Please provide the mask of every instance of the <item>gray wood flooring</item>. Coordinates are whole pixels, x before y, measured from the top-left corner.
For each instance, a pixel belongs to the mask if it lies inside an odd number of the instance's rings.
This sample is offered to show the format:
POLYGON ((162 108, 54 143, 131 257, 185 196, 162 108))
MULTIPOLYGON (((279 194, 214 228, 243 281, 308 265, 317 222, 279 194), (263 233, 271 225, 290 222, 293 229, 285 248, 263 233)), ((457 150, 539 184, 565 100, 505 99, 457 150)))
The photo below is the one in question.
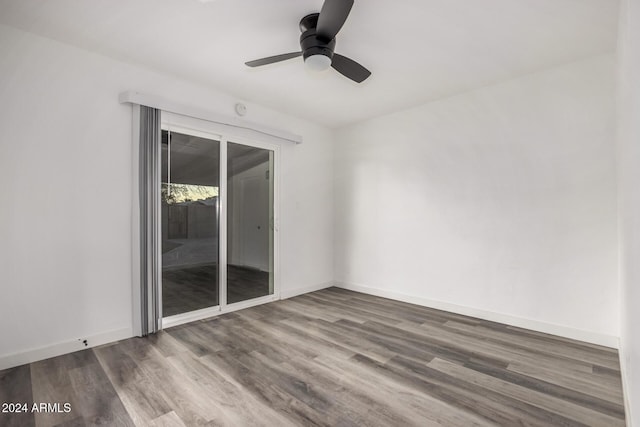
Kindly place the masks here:
POLYGON ((169 329, 148 339, 135 338, 31 364, 0 371, 0 402, 71 403, 71 413, 0 414, 0 426, 73 426, 96 425, 131 426, 296 426, 319 425, 342 426, 624 426, 625 422, 618 355, 616 350, 335 288, 324 290, 169 329))

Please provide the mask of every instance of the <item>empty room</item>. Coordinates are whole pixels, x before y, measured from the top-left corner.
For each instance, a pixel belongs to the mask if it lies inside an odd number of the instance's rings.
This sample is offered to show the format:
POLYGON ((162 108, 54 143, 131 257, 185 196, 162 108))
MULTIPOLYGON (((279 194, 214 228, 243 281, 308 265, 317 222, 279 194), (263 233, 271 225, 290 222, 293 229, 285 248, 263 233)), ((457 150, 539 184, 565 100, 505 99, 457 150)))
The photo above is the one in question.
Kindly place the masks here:
POLYGON ((640 0, 403 1, 361 0, 0 0, 0 419, 0 426, 567 426, 640 427, 640 122, 640 0))

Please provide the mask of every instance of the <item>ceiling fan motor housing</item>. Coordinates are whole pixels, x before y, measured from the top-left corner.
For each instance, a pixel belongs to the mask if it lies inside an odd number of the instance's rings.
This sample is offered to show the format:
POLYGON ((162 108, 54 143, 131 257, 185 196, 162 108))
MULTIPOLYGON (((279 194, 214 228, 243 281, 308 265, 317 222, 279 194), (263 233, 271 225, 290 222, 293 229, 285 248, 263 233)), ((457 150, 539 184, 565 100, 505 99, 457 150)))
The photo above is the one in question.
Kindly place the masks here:
POLYGON ((323 55, 333 59, 334 50, 336 42, 335 39, 327 41, 321 39, 316 36, 316 27, 319 14, 315 13, 305 16, 300 22, 300 28, 302 32, 300 39, 300 44, 304 59, 314 55, 323 55))
POLYGON ((300 20, 299 27, 301 32, 300 41, 300 51, 271 56, 244 63, 250 67, 259 67, 300 57, 304 58, 305 68, 314 71, 324 71, 331 68, 356 83, 361 83, 371 75, 370 71, 352 59, 334 52, 336 41, 336 36, 344 25, 354 3, 354 0, 324 0, 320 13, 309 14, 300 20))

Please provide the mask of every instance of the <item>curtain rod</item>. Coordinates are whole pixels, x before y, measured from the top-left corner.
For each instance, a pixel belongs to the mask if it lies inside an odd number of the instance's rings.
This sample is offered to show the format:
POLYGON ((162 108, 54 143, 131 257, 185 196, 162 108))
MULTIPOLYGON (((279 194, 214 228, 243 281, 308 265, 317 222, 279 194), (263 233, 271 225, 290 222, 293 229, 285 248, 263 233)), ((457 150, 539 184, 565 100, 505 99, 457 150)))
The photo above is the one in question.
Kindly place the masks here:
POLYGON ((252 131, 278 138, 291 143, 302 144, 302 136, 250 122, 231 117, 227 117, 202 109, 181 105, 167 99, 153 95, 144 94, 134 91, 126 91, 119 94, 119 103, 125 103, 142 105, 173 113, 191 117, 208 121, 225 126, 252 131))

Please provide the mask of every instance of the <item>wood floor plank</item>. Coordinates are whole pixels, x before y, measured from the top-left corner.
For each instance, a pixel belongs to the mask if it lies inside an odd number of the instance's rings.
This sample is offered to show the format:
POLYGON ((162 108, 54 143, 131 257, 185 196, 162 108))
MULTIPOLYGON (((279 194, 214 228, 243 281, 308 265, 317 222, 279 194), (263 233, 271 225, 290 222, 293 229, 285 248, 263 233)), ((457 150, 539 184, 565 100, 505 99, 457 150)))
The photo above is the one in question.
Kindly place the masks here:
MULTIPOLYGON (((442 326, 441 332, 455 337, 459 340, 468 340, 476 343, 481 342, 494 349, 500 352, 507 352, 512 354, 511 359, 521 359, 528 358, 532 359, 534 364, 544 364, 548 366, 554 366, 569 371, 579 371, 585 373, 591 373, 593 370, 593 364, 561 355, 555 355, 547 353, 532 345, 521 345, 511 340, 500 338, 496 338, 489 333, 485 334, 483 329, 475 327, 470 328, 465 325, 464 327, 452 326, 456 323, 448 322, 442 326)), ((429 334, 428 325, 420 325, 429 334)))
POLYGON ((612 427, 619 426, 624 427, 624 421, 574 404, 563 400, 556 399, 543 393, 533 391, 515 384, 504 381, 440 359, 434 359, 427 365, 442 372, 465 380, 497 392, 504 395, 518 399, 524 402, 529 402, 534 405, 552 412, 555 412, 583 424, 588 425, 593 424, 612 427))
POLYGON ((189 327, 180 327, 167 329, 167 332, 178 341, 192 352, 200 357, 201 356, 222 350, 224 347, 216 341, 210 340, 207 331, 203 331, 200 322, 195 322, 189 327))
POLYGON ((270 370, 283 380, 281 385, 286 392, 302 401, 315 410, 324 415, 324 423, 331 425, 369 425, 373 427, 381 427, 389 425, 390 420, 383 418, 381 411, 378 417, 372 417, 366 412, 375 412, 377 408, 370 406, 371 401, 368 401, 353 388, 346 390, 340 384, 339 380, 334 376, 328 375, 318 376, 312 374, 312 370, 307 366, 308 362, 297 363, 296 359, 291 359, 288 363, 277 364, 259 353, 251 355, 266 369, 270 370))
MULTIPOLYGON (((372 302, 366 301, 360 298, 347 297, 341 296, 342 297, 334 296, 327 299, 327 293, 319 294, 317 292, 312 294, 314 298, 321 298, 331 303, 349 310, 360 310, 360 312, 373 313, 375 317, 382 318, 381 323, 396 324, 400 322, 406 322, 442 324, 448 320, 446 317, 442 317, 437 313, 428 311, 418 312, 413 310, 405 311, 401 311, 393 307, 387 306, 378 302, 372 302)), ((373 315, 367 318, 373 321, 373 315)), ((472 324, 478 323, 473 320, 472 324)))
POLYGON ((332 355, 340 359, 348 359, 357 353, 342 345, 325 339, 319 336, 310 334, 305 330, 304 325, 306 321, 302 322, 293 322, 293 324, 285 323, 284 321, 274 322, 266 318, 263 322, 268 325, 277 330, 285 336, 287 340, 293 343, 300 342, 305 342, 304 349, 315 354, 332 355))
POLYGON ((94 350, 99 361, 122 401, 127 411, 136 425, 147 425, 153 420, 174 410, 158 392, 152 382, 132 358, 116 344, 99 347, 94 350))
POLYGON ((166 357, 174 356, 183 352, 189 351, 187 347, 173 337, 166 331, 162 331, 151 335, 146 338, 151 344, 155 347, 166 357))
POLYGON ((607 383, 612 387, 622 389, 622 384, 620 371, 615 370, 598 366, 592 366, 592 374, 597 378, 607 383))
POLYGON ((427 381, 401 369, 391 367, 385 364, 380 363, 363 355, 357 354, 352 359, 367 368, 376 371, 390 380, 404 385, 422 393, 449 404, 459 411, 474 413, 492 423, 499 425, 507 425, 515 419, 520 424, 524 424, 518 414, 509 413, 507 410, 495 410, 500 407, 496 405, 488 405, 481 395, 474 395, 463 391, 455 392, 439 384, 427 381))
POLYGON ((341 319, 341 317, 332 314, 325 311, 324 308, 319 305, 313 304, 307 304, 294 298, 292 299, 281 301, 282 304, 280 304, 283 308, 292 310, 292 311, 307 315, 312 317, 316 319, 320 319, 329 322, 333 322, 341 319))
POLYGON ((540 337, 546 340, 552 340, 561 343, 565 343, 570 346, 573 347, 587 348, 604 352, 617 357, 618 352, 615 348, 607 347, 593 343, 578 341, 573 339, 531 330, 509 325, 505 325, 505 329, 510 332, 529 338, 540 337))
POLYGON ((260 328, 261 321, 255 320, 248 318, 239 317, 235 323, 235 327, 230 328, 225 325, 209 325, 212 335, 221 342, 227 342, 226 349, 235 349, 242 352, 249 353, 256 350, 280 362, 286 361, 290 354, 301 352, 307 355, 315 355, 304 348, 297 346, 291 346, 285 341, 280 340, 276 334, 270 332, 269 328, 260 328), (288 347, 288 352, 283 350, 288 347))
POLYGON ((242 325, 242 333, 246 336, 250 338, 250 342, 254 344, 249 350, 256 350, 264 354, 282 362, 286 362, 289 358, 296 356, 311 358, 317 356, 319 351, 324 351, 324 348, 314 351, 312 347, 308 346, 301 347, 292 342, 289 335, 285 332, 281 332, 279 328, 275 328, 262 320, 259 321, 240 317, 237 324, 242 325))
POLYGON ((303 328, 306 333, 316 336, 344 347, 356 353, 365 355, 373 359, 381 362, 385 362, 395 355, 395 352, 385 347, 351 331, 343 327, 335 327, 336 323, 327 322, 319 318, 318 320, 310 321, 300 325, 286 320, 282 322, 297 327, 303 328))
POLYGON ((617 427, 626 425, 617 350, 469 317, 336 288, 327 289, 171 328, 147 338, 134 338, 0 372, 0 399, 71 404, 71 413, 27 414, 0 414, 0 425, 76 427, 88 425, 149 426, 377 426, 456 427, 479 426, 576 426, 617 427))
POLYGON ((401 328, 429 339, 445 342, 458 347, 466 348, 476 353, 489 355, 505 361, 511 360, 517 360, 523 363, 528 363, 534 366, 544 366, 569 372, 575 375, 591 375, 593 365, 577 360, 561 356, 555 356, 507 343, 496 342, 489 337, 483 337, 475 332, 471 334, 464 331, 451 330, 445 326, 437 328, 427 324, 418 325, 410 324, 403 324, 401 328))
POLYGON ((509 364, 508 370, 546 381, 561 386, 576 390, 595 397, 595 396, 613 403, 622 401, 622 390, 613 390, 607 387, 603 387, 603 383, 596 380, 586 380, 583 378, 566 374, 560 370, 556 369, 550 369, 538 366, 533 366, 515 361, 509 364))
POLYGON ((457 346, 446 340, 436 339, 428 334, 422 335, 398 328, 389 328, 376 322, 370 322, 360 325, 343 320, 336 323, 343 327, 350 328, 356 333, 362 334, 388 348, 393 349, 396 355, 400 355, 418 360, 431 360, 434 356, 463 363, 473 359, 479 362, 491 365, 504 367, 508 366, 508 361, 487 352, 483 354, 473 347, 457 346))
POLYGON ((81 415, 84 426, 115 425, 125 427, 134 426, 133 421, 129 415, 106 374, 97 361, 89 365, 69 370, 69 379, 74 393, 73 398, 76 406, 72 408, 72 412, 81 415))
POLYGON ((388 417, 402 417, 402 419, 394 420, 388 425, 424 426, 433 424, 447 426, 487 426, 492 424, 472 413, 457 410, 446 403, 427 395, 418 392, 411 388, 392 380, 385 376, 378 373, 350 360, 337 359, 325 355, 315 358, 312 368, 319 370, 318 375, 338 375, 349 385, 349 389, 357 388, 370 399, 380 408, 388 413, 388 417), (402 396, 402 399, 389 399, 389 396, 402 396), (375 388, 370 386, 375 383, 375 388))
POLYGON ((0 404, 4 403, 9 404, 19 404, 21 407, 19 413, 16 409, 0 412, 0 425, 8 427, 30 427, 35 426, 35 416, 30 410, 34 401, 32 391, 31 368, 29 364, 20 366, 0 371, 0 404), (25 405, 29 410, 22 413, 22 406, 25 405))
POLYGON ((173 410, 185 424, 196 426, 206 425, 212 421, 216 425, 233 426, 233 422, 217 405, 205 396, 202 387, 188 376, 184 375, 172 368, 169 362, 158 352, 151 351, 146 359, 139 362, 139 367, 149 380, 152 386, 162 398, 173 410))
POLYGON ((387 316, 400 320, 418 323, 430 322, 441 323, 445 322, 447 318, 442 318, 436 314, 426 310, 424 311, 419 311, 412 307, 404 307, 404 309, 400 309, 392 305, 389 305, 377 298, 372 300, 364 299, 360 297, 353 297, 349 302, 355 306, 365 305, 387 316))
POLYGON ((183 353, 168 359, 171 364, 181 373, 200 385, 203 395, 218 408, 225 413, 234 425, 271 426, 275 425, 285 427, 295 425, 286 418, 248 393, 241 385, 232 378, 227 377, 201 359, 189 354, 183 353))
POLYGON ((242 385, 247 392, 278 412, 296 425, 313 425, 317 426, 326 425, 323 421, 323 416, 314 409, 310 407, 296 396, 291 396, 280 384, 284 380, 269 370, 260 369, 262 373, 258 375, 253 375, 252 370, 257 364, 246 357, 241 359, 235 355, 223 351, 212 355, 208 355, 202 358, 205 363, 209 363, 217 370, 223 370, 230 373, 238 383, 242 385))
POLYGON ((67 403, 71 405, 71 412, 57 412, 53 413, 41 412, 34 413, 37 427, 45 427, 68 423, 75 423, 76 417, 82 419, 81 403, 77 400, 80 396, 74 388, 69 374, 72 370, 86 367, 98 363, 92 350, 81 351, 48 359, 31 364, 32 374, 32 385, 34 402, 41 403, 57 403, 62 404, 67 403))
POLYGON ((550 338, 537 336, 524 338, 522 335, 515 334, 509 331, 498 331, 485 328, 481 325, 470 327, 466 325, 453 322, 447 322, 446 326, 463 330, 468 331, 472 330, 479 335, 486 338, 493 338, 513 345, 517 345, 521 348, 525 348, 534 349, 539 352, 543 352, 549 355, 562 357, 584 362, 588 364, 601 366, 611 369, 617 369, 619 366, 617 355, 604 351, 590 348, 580 347, 574 342, 560 341, 550 338))
POLYGON ((361 301, 370 306, 380 310, 390 312, 397 316, 403 316, 405 313, 413 317, 405 320, 413 321, 417 323, 421 323, 430 319, 443 323, 449 320, 457 321, 474 325, 481 323, 490 324, 498 328, 506 328, 506 325, 498 324, 491 322, 482 321, 478 319, 449 312, 434 309, 375 296, 359 293, 338 288, 330 288, 325 291, 331 293, 336 292, 344 297, 351 298, 352 302, 361 301))
POLYGON ((305 294, 296 299, 303 303, 310 302, 312 306, 318 305, 322 306, 324 311, 335 315, 342 320, 350 320, 358 323, 362 323, 373 318, 384 323, 399 323, 399 320, 394 318, 381 315, 372 311, 361 310, 353 304, 349 305, 348 303, 335 303, 327 304, 327 301, 311 294, 305 294), (348 315, 344 316, 346 312, 348 315))
POLYGON ((471 362, 464 365, 466 367, 509 382, 528 388, 532 390, 539 391, 562 400, 565 400, 587 408, 593 409, 604 414, 620 419, 624 419, 624 409, 623 402, 612 403, 599 397, 595 397, 566 387, 561 386, 542 380, 505 369, 490 367, 471 362))
POLYGON ((419 364, 402 356, 398 356, 385 365, 390 369, 398 373, 402 372, 409 373, 415 377, 416 382, 426 385, 430 387, 436 385, 447 391, 447 395, 456 396, 456 400, 473 399, 475 407, 484 408, 486 416, 498 416, 519 419, 523 424, 545 426, 554 425, 581 426, 585 425, 574 421, 560 414, 545 410, 529 403, 520 401, 509 396, 504 396, 489 389, 464 380, 458 377, 442 373, 424 364, 419 364))
POLYGON ((149 425, 151 427, 187 427, 177 414, 173 411, 170 412, 159 417, 151 421, 149 425))

